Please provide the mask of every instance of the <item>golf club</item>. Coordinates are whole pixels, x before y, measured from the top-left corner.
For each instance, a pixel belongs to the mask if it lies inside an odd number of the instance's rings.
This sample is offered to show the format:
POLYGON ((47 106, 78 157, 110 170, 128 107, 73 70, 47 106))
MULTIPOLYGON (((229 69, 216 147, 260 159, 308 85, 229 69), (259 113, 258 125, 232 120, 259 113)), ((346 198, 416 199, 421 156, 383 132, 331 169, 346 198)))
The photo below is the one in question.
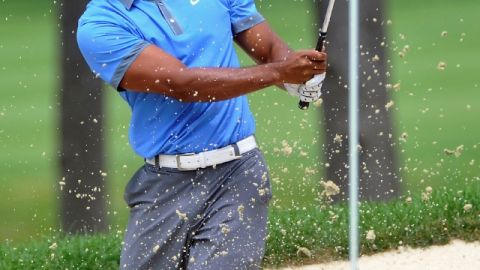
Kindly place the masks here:
MULTIPOLYGON (((325 40, 327 36, 327 32, 331 17, 332 12, 335 2, 335 0, 330 0, 328 6, 326 13, 326 14, 322 27, 319 32, 319 37, 317 42, 316 49, 318 51, 322 51, 322 50, 324 46, 325 40)), ((303 110, 305 110, 309 108, 309 102, 300 101, 299 104, 299 108, 303 110)))

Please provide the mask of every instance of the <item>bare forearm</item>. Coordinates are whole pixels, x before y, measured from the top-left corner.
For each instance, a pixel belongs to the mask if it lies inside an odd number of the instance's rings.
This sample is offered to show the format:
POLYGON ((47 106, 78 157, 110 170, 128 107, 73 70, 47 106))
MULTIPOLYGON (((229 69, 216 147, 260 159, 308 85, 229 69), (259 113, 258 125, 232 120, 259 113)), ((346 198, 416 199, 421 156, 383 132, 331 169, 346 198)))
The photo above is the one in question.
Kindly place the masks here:
POLYGON ((283 61, 289 56, 289 54, 293 52, 294 51, 290 48, 288 46, 284 41, 277 36, 275 36, 275 42, 272 42, 269 55, 268 63, 283 61))
POLYGON ((278 71, 279 63, 261 65, 245 68, 189 68, 170 55, 165 53, 157 47, 153 46, 149 46, 138 57, 126 73, 120 84, 121 88, 142 92, 159 93, 187 102, 216 101, 228 99, 240 96, 278 83, 280 79, 280 75, 278 71))
POLYGON ((265 24, 262 24, 251 30, 246 31, 236 38, 237 42, 249 55, 256 63, 270 63, 284 61, 293 51, 288 45, 265 24), (261 31, 260 35, 257 31, 261 31))
MULTIPOLYGON (((261 64, 279 62, 283 61, 294 51, 272 30, 268 24, 264 22, 246 31, 239 34, 236 38, 237 43, 243 48, 256 63, 261 64)), ((277 83, 277 87, 283 88, 283 83, 277 83)))
MULTIPOLYGON (((262 57, 261 59, 264 59, 263 63, 270 63, 284 61, 293 50, 289 48, 287 44, 282 40, 279 37, 275 36, 275 41, 270 44, 269 52, 266 57, 262 57)), ((285 90, 284 85, 282 82, 274 84, 281 89, 285 90)))
POLYGON ((304 81, 321 71, 324 67, 324 55, 314 51, 304 51, 295 53, 281 61, 244 68, 189 68, 172 56, 155 46, 149 46, 141 53, 128 69, 120 83, 121 88, 134 91, 164 94, 185 102, 210 102, 234 98, 272 85, 276 85, 286 82, 296 83, 304 81))
POLYGON ((151 89, 152 93, 158 91, 164 92, 161 85, 167 85, 170 95, 182 101, 189 102, 210 102, 224 100, 244 95, 278 83, 280 82, 280 76, 275 67, 275 64, 266 64, 252 67, 242 68, 198 68, 182 69, 177 72, 181 73, 185 73, 180 76, 174 76, 178 79, 174 80, 167 79, 162 83, 152 84, 153 77, 150 81, 151 89))

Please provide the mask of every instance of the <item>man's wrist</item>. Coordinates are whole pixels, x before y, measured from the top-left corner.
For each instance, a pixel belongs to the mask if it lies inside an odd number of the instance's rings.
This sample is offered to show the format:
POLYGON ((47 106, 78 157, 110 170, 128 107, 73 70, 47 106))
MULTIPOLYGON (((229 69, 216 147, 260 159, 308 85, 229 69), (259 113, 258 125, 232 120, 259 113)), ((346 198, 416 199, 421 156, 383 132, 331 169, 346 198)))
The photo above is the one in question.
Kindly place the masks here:
POLYGON ((272 63, 264 64, 264 65, 266 69, 266 73, 272 80, 272 85, 283 85, 284 82, 280 71, 281 69, 281 64, 277 62, 272 63))

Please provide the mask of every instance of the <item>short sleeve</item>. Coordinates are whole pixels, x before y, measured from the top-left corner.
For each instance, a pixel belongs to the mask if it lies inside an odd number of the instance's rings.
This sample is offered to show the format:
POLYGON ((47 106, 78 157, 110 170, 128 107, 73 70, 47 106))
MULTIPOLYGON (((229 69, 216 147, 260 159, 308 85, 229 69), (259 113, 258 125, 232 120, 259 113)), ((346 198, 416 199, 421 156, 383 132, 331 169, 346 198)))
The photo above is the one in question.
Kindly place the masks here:
POLYGON ((80 21, 77 33, 77 41, 81 52, 87 63, 96 76, 99 77, 112 86, 117 89, 127 70, 140 53, 150 44, 130 32, 124 27, 111 22, 104 22, 90 21, 84 22, 80 21))
POLYGON ((230 14, 232 25, 233 34, 237 34, 250 28, 264 21, 265 20, 261 14, 257 11, 254 0, 230 0, 230 14))

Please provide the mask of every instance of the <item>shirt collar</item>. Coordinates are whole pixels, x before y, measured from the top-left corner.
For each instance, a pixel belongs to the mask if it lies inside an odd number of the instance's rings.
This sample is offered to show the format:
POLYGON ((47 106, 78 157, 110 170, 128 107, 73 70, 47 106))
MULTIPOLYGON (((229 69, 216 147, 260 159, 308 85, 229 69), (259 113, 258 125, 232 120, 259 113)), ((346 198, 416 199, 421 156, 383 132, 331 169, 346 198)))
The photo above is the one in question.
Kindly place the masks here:
POLYGON ((129 10, 133 4, 134 0, 120 0, 127 10, 129 10))

